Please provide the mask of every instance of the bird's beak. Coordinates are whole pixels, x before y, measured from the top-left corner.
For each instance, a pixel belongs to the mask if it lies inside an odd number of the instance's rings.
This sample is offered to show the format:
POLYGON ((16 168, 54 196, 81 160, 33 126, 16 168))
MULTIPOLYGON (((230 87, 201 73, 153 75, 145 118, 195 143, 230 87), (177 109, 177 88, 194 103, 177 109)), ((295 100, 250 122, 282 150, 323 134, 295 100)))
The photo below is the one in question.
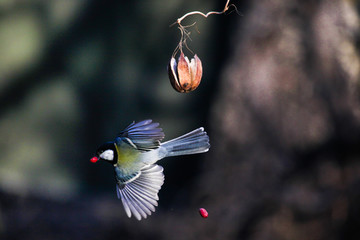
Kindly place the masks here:
POLYGON ((92 163, 96 163, 99 159, 99 158, 95 156, 90 159, 90 160, 92 163))

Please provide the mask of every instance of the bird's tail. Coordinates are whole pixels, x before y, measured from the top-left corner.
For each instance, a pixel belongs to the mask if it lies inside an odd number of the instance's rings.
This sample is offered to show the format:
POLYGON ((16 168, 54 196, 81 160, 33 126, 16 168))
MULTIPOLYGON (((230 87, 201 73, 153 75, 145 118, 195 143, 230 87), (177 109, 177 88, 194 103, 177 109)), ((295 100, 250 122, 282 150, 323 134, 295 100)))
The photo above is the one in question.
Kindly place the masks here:
POLYGON ((201 127, 181 136, 163 143, 161 144, 161 148, 165 148, 166 157, 173 156, 185 155, 201 153, 206 152, 209 150, 210 146, 209 142, 209 138, 203 127, 201 127))

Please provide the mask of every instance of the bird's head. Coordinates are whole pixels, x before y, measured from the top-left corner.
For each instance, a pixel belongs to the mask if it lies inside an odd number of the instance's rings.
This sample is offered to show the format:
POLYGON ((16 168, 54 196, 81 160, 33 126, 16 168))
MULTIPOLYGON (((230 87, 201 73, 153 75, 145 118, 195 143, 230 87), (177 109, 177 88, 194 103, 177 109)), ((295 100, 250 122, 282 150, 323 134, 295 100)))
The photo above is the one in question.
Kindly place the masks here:
POLYGON ((107 142, 99 147, 96 152, 96 155, 92 158, 89 160, 94 163, 95 163, 99 160, 103 160, 112 164, 116 164, 117 160, 117 154, 115 144, 114 142, 107 142))

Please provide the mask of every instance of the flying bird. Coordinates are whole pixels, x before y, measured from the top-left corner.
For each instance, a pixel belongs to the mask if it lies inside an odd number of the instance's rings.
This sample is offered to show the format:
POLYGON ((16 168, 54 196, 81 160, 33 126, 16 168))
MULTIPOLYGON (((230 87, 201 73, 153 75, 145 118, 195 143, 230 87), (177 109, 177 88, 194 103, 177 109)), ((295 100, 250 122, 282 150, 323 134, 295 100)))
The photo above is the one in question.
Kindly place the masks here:
POLYGON ((99 159, 110 163, 114 166, 116 183, 116 190, 118 198, 121 199, 123 206, 128 217, 134 216, 138 220, 145 218, 153 212, 155 212, 155 207, 158 206, 158 193, 164 181, 163 167, 155 163, 165 157, 204 153, 210 149, 209 138, 203 127, 198 128, 188 133, 174 139, 165 142, 161 142, 165 136, 158 123, 148 120, 144 120, 139 122, 134 122, 120 132, 114 141, 108 142, 102 145, 97 149, 96 154, 90 161, 96 163, 99 159))

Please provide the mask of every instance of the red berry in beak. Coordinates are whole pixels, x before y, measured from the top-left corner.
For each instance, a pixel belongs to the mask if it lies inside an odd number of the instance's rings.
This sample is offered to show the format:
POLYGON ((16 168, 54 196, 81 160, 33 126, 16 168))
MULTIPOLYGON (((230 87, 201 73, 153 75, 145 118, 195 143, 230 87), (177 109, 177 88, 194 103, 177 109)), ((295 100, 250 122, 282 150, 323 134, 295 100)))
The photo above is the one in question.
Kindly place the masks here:
POLYGON ((100 159, 98 157, 94 157, 89 160, 93 163, 95 163, 100 159))
POLYGON ((208 216, 208 212, 205 210, 207 209, 201 208, 199 210, 200 215, 204 218, 207 218, 208 216))

